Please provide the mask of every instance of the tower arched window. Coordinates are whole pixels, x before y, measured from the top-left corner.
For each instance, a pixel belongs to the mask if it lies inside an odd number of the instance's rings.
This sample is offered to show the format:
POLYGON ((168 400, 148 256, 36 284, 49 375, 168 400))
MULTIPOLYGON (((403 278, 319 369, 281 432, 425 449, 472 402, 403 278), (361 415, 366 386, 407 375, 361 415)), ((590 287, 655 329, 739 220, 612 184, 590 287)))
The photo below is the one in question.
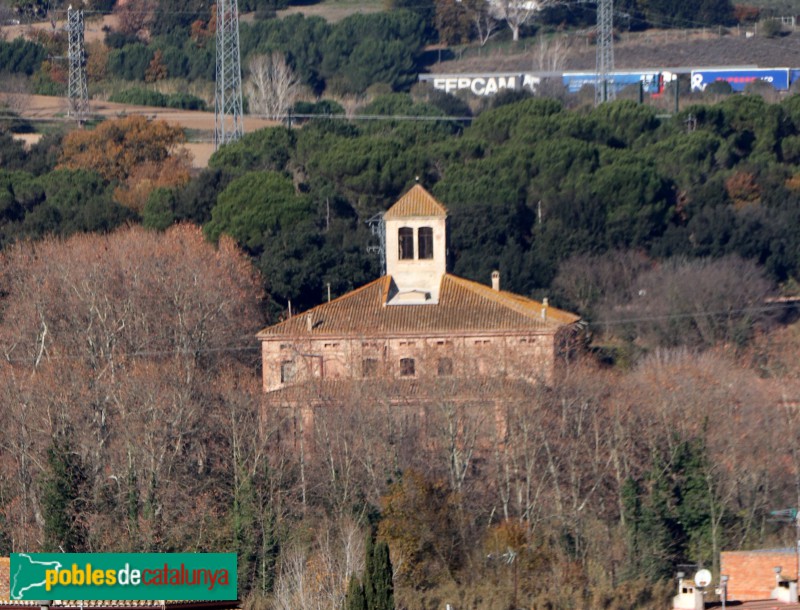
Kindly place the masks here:
POLYGON ((409 260, 414 258, 413 228, 405 227, 400 228, 398 233, 399 253, 399 260, 409 260))
POLYGON ((433 246, 433 231, 432 227, 420 227, 418 230, 418 237, 419 259, 434 259, 433 246))

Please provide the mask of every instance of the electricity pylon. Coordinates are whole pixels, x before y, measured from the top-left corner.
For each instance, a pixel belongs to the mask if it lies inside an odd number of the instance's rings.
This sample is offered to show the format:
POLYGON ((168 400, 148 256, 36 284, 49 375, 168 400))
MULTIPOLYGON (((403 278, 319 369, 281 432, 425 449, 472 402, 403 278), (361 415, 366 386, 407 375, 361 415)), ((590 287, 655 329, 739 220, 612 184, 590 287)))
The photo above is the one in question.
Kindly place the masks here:
POLYGON ((597 0, 596 74, 595 101, 596 105, 615 99, 616 93, 613 80, 614 62, 613 39, 613 0, 597 0))
POLYGON ((69 109, 69 114, 76 117, 79 121, 84 118, 88 110, 88 93, 86 69, 86 54, 84 46, 84 23, 83 10, 74 10, 70 4, 67 11, 68 17, 68 51, 69 73, 68 89, 69 109))
POLYGON ((239 37, 238 10, 237 0, 218 0, 217 5, 216 54, 215 123, 214 145, 216 149, 228 142, 240 139, 244 133, 243 122, 241 71, 239 37))

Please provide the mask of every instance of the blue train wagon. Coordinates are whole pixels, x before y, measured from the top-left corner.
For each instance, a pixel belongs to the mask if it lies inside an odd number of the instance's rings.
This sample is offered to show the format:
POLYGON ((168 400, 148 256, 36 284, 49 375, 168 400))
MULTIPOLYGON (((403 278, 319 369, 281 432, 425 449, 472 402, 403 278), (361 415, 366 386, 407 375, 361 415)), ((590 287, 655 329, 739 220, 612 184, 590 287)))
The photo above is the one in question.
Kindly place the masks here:
MULTIPOLYGON (((642 84, 645 93, 654 94, 660 93, 663 87, 663 81, 659 70, 648 70, 646 71, 615 71, 609 74, 609 78, 617 92, 628 86, 642 84)), ((564 85, 570 93, 576 93, 587 85, 595 87, 597 75, 593 72, 564 72, 562 76, 564 85)))
POLYGON ((740 69, 708 68, 706 69, 696 69, 691 71, 691 91, 704 91, 708 85, 714 82, 721 81, 729 83, 733 91, 740 92, 744 91, 749 84, 758 81, 767 82, 779 91, 788 91, 790 84, 790 68, 762 68, 740 69))

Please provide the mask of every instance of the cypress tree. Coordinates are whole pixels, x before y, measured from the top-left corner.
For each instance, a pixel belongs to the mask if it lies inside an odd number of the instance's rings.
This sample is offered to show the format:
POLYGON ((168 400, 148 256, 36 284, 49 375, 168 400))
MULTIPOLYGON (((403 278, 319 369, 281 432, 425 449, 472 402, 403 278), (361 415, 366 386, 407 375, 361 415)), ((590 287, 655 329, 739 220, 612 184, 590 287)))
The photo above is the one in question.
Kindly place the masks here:
POLYGON ((371 534, 367 539, 364 578, 364 592, 367 610, 394 610, 393 583, 393 573, 388 544, 383 541, 375 543, 371 534))
POLYGON ((79 456, 73 452, 67 436, 58 436, 48 450, 47 457, 48 470, 45 476, 42 487, 42 505, 44 520, 44 548, 50 551, 79 552, 83 547, 85 532, 76 517, 83 512, 82 494, 87 478, 79 456))
POLYGON ((345 600, 345 610, 367 610, 367 603, 364 588, 359 581, 356 575, 352 574, 349 582, 347 594, 345 600))
POLYGON ((374 540, 371 531, 367 537, 365 551, 365 565, 363 581, 363 588, 367 607, 371 610, 375 607, 376 592, 374 582, 372 577, 374 573, 374 540))
POLYGON ((262 540, 262 563, 261 567, 262 577, 262 591, 269 593, 273 592, 275 581, 275 572, 277 560, 280 550, 280 544, 277 531, 276 519, 274 511, 270 507, 266 518, 262 540))
POLYGON ((374 558, 373 561, 374 571, 372 579, 372 583, 375 593, 375 605, 370 608, 370 610, 394 610, 393 585, 393 572, 388 545, 384 540, 375 545, 373 553, 374 558))

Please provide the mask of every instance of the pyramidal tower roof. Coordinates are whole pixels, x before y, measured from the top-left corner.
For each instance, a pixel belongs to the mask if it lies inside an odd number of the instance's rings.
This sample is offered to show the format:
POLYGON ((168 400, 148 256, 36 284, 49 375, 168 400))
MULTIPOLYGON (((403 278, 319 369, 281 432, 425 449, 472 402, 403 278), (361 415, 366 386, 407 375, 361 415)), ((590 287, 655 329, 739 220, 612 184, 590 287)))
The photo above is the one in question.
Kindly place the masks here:
POLYGON ((447 210, 424 188, 420 184, 416 184, 404 195, 384 214, 385 220, 415 217, 447 217, 447 210))

